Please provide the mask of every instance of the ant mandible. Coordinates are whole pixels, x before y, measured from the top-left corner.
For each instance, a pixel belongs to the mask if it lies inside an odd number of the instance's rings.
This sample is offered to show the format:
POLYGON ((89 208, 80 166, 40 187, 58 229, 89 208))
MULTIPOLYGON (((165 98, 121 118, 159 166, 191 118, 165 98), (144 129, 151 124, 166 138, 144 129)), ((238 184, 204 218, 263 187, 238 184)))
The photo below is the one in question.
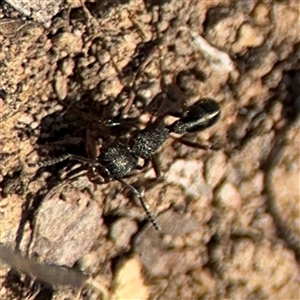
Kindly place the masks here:
MULTIPOLYGON (((199 132, 215 124, 220 117, 221 112, 219 104, 214 100, 210 98, 204 98, 199 100, 191 106, 188 109, 181 118, 169 125, 164 124, 163 118, 158 119, 153 123, 148 124, 143 130, 136 129, 132 134, 132 137, 126 140, 122 139, 117 139, 111 143, 102 147, 99 156, 93 159, 71 154, 66 154, 59 157, 42 162, 40 162, 35 166, 49 166, 68 159, 75 160, 88 165, 93 174, 97 176, 97 180, 89 179, 98 184, 106 183, 112 180, 117 180, 134 194, 139 200, 149 220, 157 231, 162 229, 156 222, 149 209, 143 200, 141 195, 136 188, 124 181, 124 178, 132 174, 132 171, 136 169, 143 169, 152 161, 153 166, 155 166, 154 155, 168 138, 170 133, 181 134, 192 132, 199 132), (139 158, 144 159, 144 165, 141 167, 138 163, 139 158)), ((213 147, 200 145, 189 141, 179 139, 179 141, 189 146, 201 149, 214 149, 213 147)))

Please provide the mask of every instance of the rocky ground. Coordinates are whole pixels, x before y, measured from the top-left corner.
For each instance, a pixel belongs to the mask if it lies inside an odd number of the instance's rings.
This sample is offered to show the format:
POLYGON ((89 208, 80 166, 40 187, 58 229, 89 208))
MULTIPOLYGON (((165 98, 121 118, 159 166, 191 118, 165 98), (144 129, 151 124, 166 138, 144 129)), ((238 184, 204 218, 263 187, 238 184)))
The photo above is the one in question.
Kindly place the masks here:
POLYGON ((98 1, 48 1, 48 7, 40 7, 34 0, 20 8, 12 0, 0 6, 0 250, 14 249, 31 260, 23 260, 17 255, 10 263, 15 269, 3 264, 0 270, 0 299, 180 299, 299 299, 300 218, 299 197, 300 62, 299 1, 252 0, 248 1, 189 0, 185 1, 166 0, 98 1), (128 190, 118 182, 97 185, 91 184, 86 175, 78 176, 84 169, 79 163, 66 161, 49 167, 31 167, 35 162, 68 153, 85 156, 100 131, 111 139, 133 132, 125 126, 108 135, 104 123, 113 118, 134 118, 135 126, 142 127, 154 117, 171 110, 180 113, 197 100, 206 97, 214 98, 221 106, 222 116, 217 124, 203 132, 189 135, 189 140, 221 147, 219 151, 205 151, 187 147, 169 138, 157 154, 163 179, 156 181, 152 167, 124 179, 140 191, 163 230, 159 234, 147 223, 144 211, 128 190), (54 273, 45 279, 40 277, 33 262, 39 262, 41 266, 53 266, 54 273), (69 286, 64 286, 63 275, 65 271, 69 286), (75 268, 76 273, 62 267, 75 268))

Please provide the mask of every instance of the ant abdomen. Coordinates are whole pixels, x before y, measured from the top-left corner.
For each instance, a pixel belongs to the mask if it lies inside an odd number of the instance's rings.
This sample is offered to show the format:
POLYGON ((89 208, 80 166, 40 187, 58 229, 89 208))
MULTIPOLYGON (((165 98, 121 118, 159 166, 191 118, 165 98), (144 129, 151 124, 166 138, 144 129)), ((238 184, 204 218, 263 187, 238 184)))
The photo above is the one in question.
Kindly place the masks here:
POLYGON ((187 132, 192 132, 201 131, 211 126, 217 122, 220 117, 221 112, 219 104, 213 99, 209 98, 203 98, 196 102, 192 105, 184 116, 169 126, 168 125, 168 129, 172 132, 180 134, 187 132))

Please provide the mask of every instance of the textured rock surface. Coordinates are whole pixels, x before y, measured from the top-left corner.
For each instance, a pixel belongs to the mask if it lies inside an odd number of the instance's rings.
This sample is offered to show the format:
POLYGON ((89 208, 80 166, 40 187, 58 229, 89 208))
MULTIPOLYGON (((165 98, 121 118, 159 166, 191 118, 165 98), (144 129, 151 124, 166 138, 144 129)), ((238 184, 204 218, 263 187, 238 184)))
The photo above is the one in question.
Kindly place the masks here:
MULTIPOLYGON (((299 170, 300 52, 299 19, 299 1, 195 1, 85 1, 86 8, 78 1, 69 1, 55 13, 48 15, 49 29, 39 18, 28 19, 7 4, 0 4, 0 242, 35 260, 70 266, 81 256, 76 268, 93 278, 99 292, 121 298, 131 293, 152 299, 299 299, 300 257, 299 170), (169 138, 159 152, 159 162, 163 176, 159 182, 153 182, 154 172, 151 168, 125 179, 143 192, 144 197, 163 229, 161 236, 149 225, 144 226, 145 214, 129 192, 117 182, 94 186, 83 175, 64 186, 66 176, 78 174, 78 164, 66 162, 38 170, 27 165, 42 159, 68 152, 85 156, 86 128, 97 130, 107 137, 107 130, 97 121, 125 114, 133 118, 142 115, 140 122, 151 119, 147 112, 162 90, 161 79, 169 85, 169 99, 160 109, 178 109, 203 97, 212 97, 218 101, 222 109, 221 119, 213 128, 187 137, 199 143, 219 145, 221 151, 205 151, 189 148, 169 138), (131 282, 126 279, 128 268, 135 270, 131 282), (46 244, 39 235, 51 235, 46 244), (63 217, 59 204, 70 213, 63 217), (126 106, 128 99, 134 99, 131 107, 126 106), (66 231, 65 224, 72 224, 72 230, 66 231), (81 246, 73 253, 76 243, 81 246)), ((7 266, 0 269, 0 299, 74 299, 77 292, 64 288, 52 289, 39 284, 33 285, 21 274, 10 271, 7 266)), ((81 293, 81 299, 95 299, 95 287, 81 293)))
POLYGON ((55 0, 51 1, 44 1, 30 0, 32 1, 24 0, 19 1, 13 0, 8 0, 4 1, 6 2, 16 9, 16 10, 25 15, 42 24, 48 28, 51 24, 51 19, 58 13, 63 1, 59 1, 55 0))

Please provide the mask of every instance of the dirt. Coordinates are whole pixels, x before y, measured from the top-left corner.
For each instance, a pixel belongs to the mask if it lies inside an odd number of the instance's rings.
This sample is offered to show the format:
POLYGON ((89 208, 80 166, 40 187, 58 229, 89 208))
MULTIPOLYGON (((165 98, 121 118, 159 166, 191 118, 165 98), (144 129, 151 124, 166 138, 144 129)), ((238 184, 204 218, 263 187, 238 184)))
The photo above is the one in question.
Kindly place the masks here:
MULTIPOLYGON (((173 1, 90 1, 68 1, 44 21, 32 14, 26 16, 4 3, 0 5, 0 249, 12 249, 20 260, 6 258, 0 269, 0 299, 167 299, 299 299, 300 218, 299 203, 300 56, 299 1, 173 1), (182 112, 199 98, 214 98, 220 105, 222 113, 219 123, 200 133, 191 134, 186 138, 200 144, 209 144, 219 147, 218 151, 204 151, 185 146, 170 137, 159 150, 158 159, 163 178, 155 180, 155 171, 150 167, 125 179, 140 191, 163 230, 159 233, 149 224, 141 206, 121 183, 114 181, 100 185, 91 184, 86 175, 77 176, 86 170, 79 163, 66 161, 42 169, 33 164, 68 153, 84 156, 92 150, 86 143, 93 135, 91 129, 101 132, 104 138, 118 138, 128 126, 110 136, 104 121, 119 118, 131 118, 140 128, 158 114, 182 112), (54 271, 48 278, 39 278, 38 267, 47 268, 51 265, 54 271), (64 275, 71 267, 70 278, 64 275), (30 258, 22 263, 22 257, 30 258)), ((172 118, 166 117, 165 122, 172 122, 172 118)))

